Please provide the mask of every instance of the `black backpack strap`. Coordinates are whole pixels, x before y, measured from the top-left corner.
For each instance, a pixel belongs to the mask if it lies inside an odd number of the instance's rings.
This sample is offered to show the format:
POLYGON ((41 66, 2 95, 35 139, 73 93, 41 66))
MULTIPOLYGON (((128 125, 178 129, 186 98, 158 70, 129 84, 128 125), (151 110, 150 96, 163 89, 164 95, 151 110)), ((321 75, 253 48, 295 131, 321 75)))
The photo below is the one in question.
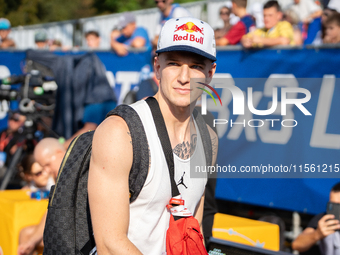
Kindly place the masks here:
POLYGON ((163 150, 166 160, 168 167, 170 177, 172 196, 173 197, 180 195, 178 188, 174 179, 174 165, 173 152, 168 134, 164 120, 160 109, 157 100, 153 97, 148 97, 146 100, 150 108, 154 120, 158 135, 159 139, 160 139, 163 150))
POLYGON ((212 164, 212 146, 210 134, 206 123, 202 116, 197 109, 194 109, 193 114, 194 117, 199 130, 203 145, 206 159, 206 164, 207 166, 211 166, 212 164))
POLYGON ((139 116, 135 110, 131 107, 127 105, 119 105, 114 109, 109 112, 106 116, 107 117, 114 115, 121 116, 127 124, 131 134, 133 150, 133 161, 131 170, 129 176, 130 203, 133 202, 138 196, 143 187, 144 184, 147 177, 149 164, 149 155, 148 144, 146 134, 141 120, 139 116))

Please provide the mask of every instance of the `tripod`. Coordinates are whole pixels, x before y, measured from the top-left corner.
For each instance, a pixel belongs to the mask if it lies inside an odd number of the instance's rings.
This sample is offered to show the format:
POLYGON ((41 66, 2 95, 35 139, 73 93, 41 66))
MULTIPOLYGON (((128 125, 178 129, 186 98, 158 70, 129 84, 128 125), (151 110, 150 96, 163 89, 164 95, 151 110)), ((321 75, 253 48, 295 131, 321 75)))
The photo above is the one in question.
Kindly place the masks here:
POLYGON ((14 177, 18 171, 17 167, 22 158, 28 153, 32 153, 36 144, 38 143, 38 138, 35 133, 38 131, 37 125, 38 123, 42 124, 49 134, 51 134, 58 139, 59 137, 41 118, 40 114, 36 113, 26 115, 26 120, 25 120, 22 132, 14 136, 13 138, 15 142, 12 146, 17 145, 17 149, 13 155, 12 159, 10 160, 9 165, 6 171, 0 186, 0 190, 5 190, 10 182, 14 177))

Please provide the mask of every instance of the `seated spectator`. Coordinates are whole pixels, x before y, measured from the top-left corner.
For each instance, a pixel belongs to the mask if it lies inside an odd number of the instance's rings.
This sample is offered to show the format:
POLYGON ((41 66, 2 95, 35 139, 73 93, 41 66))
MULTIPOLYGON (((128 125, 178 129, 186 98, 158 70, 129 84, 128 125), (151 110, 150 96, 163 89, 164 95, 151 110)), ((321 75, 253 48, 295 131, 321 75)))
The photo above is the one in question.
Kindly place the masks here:
POLYGON ((294 0, 294 3, 288 8, 293 10, 298 16, 299 20, 299 22, 305 23, 309 23, 314 19, 321 16, 322 14, 322 10, 320 6, 316 4, 314 0, 294 0))
POLYGON ((85 33, 85 37, 88 48, 92 49, 96 49, 100 47, 100 42, 101 40, 99 32, 98 32, 94 30, 91 30, 85 33))
POLYGON ((284 12, 284 16, 283 20, 285 20, 292 24, 294 32, 294 41, 295 45, 302 45, 303 43, 302 33, 298 25, 299 21, 298 15, 292 9, 288 9, 284 12))
POLYGON ((0 49, 13 48, 15 48, 15 43, 12 39, 8 38, 8 36, 11 30, 11 26, 10 21, 4 18, 0 18, 0 49))
POLYGON ((156 31, 154 39, 152 41, 152 45, 155 49, 157 46, 158 38, 162 27, 167 20, 174 18, 187 17, 192 16, 189 11, 182 7, 178 4, 173 4, 173 0, 156 0, 155 3, 160 11, 161 12, 161 16, 158 24, 156 28, 156 31))
POLYGON ((336 44, 340 43, 340 14, 338 13, 336 13, 334 14, 328 18, 325 24, 325 28, 326 28, 325 32, 324 43, 327 44, 336 44))
MULTIPOLYGON (((337 11, 328 7, 326 7, 323 11, 321 18, 322 19, 319 19, 319 29, 316 33, 315 37, 314 37, 312 42, 310 43, 309 44, 307 40, 305 40, 304 44, 320 45, 324 43, 325 33, 326 29, 325 24, 330 16, 331 16, 336 13, 337 13, 337 11)), ((316 22, 318 19, 315 19, 316 22)))
POLYGON ((35 33, 35 38, 34 36, 36 47, 39 49, 48 49, 48 40, 47 35, 45 31, 41 30, 42 31, 39 31, 35 33))
POLYGON ((33 153, 29 153, 31 154, 24 155, 26 156, 23 158, 19 167, 21 177, 25 180, 27 184, 23 187, 23 189, 27 189, 33 192, 37 191, 38 190, 48 190, 48 192, 53 184, 54 186, 54 180, 50 173, 49 173, 43 169, 43 168, 39 163, 35 161, 33 153))
POLYGON ((280 45, 294 45, 294 34, 292 25, 286 21, 281 21, 283 16, 279 5, 277 1, 268 1, 263 8, 265 28, 261 29, 257 29, 254 31, 249 33, 243 37, 241 41, 243 46, 247 48, 254 47, 266 47, 280 45))
POLYGON ((246 10, 247 4, 247 0, 232 0, 232 12, 241 19, 240 20, 240 21, 231 27, 227 34, 226 33, 223 37, 216 40, 216 45, 219 46, 234 45, 239 43, 242 37, 243 36, 254 29, 255 29, 255 25, 254 18, 250 15, 248 14, 246 10))
POLYGON ((220 9, 219 13, 220 17, 223 22, 224 25, 223 28, 215 29, 215 39, 218 39, 223 37, 229 31, 231 27, 230 20, 231 8, 229 8, 226 6, 222 6, 220 9))
POLYGON ((124 56, 128 54, 128 47, 138 48, 149 47, 151 48, 151 44, 146 29, 136 26, 136 22, 135 17, 132 13, 126 12, 120 17, 118 25, 118 29, 119 33, 115 31, 117 37, 111 39, 111 46, 113 50, 118 54, 116 55, 124 56))
MULTIPOLYGON (((66 151, 62 144, 60 144, 58 140, 53 138, 44 138, 37 144, 34 150, 34 157, 38 163, 42 166, 43 170, 51 174, 55 180, 57 179, 58 171, 66 151)), ((40 251, 43 247, 43 233, 45 226, 47 211, 42 218, 38 225, 29 226, 21 230, 19 238, 19 245, 17 255, 25 255, 34 254, 34 251, 40 251)))
MULTIPOLYGON (((322 255, 336 255, 340 254, 339 240, 340 240, 340 223, 338 220, 334 219, 334 215, 322 213, 315 216, 309 223, 306 229, 293 241, 292 245, 292 249, 301 252, 305 252, 311 249, 315 245, 319 242, 319 247, 322 255)), ((330 192, 329 201, 335 203, 340 204, 340 183, 336 183, 333 187, 330 192)))

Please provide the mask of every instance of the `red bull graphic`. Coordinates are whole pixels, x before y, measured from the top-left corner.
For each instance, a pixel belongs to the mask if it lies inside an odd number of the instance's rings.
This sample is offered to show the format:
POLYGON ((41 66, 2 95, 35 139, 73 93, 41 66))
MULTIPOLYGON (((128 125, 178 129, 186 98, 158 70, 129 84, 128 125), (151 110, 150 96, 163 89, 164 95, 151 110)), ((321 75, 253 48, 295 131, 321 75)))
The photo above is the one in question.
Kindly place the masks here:
POLYGON ((174 32, 182 31, 189 32, 184 35, 183 35, 174 34, 173 42, 174 41, 180 41, 184 40, 197 42, 198 43, 203 44, 203 39, 205 39, 201 36, 198 36, 194 34, 187 34, 190 33, 199 33, 204 36, 203 29, 204 28, 200 28, 197 26, 192 22, 188 22, 184 24, 179 26, 177 24, 174 32))

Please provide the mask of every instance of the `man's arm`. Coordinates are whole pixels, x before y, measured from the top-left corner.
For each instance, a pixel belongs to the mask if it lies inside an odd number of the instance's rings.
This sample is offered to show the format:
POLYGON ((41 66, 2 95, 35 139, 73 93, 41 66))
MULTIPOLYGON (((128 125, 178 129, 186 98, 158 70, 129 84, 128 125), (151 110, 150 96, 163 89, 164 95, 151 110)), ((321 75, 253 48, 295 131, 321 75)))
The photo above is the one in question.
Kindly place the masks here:
POLYGON ((110 43, 112 50, 114 50, 115 51, 117 55, 122 56, 126 56, 128 53, 128 47, 124 44, 117 41, 118 40, 115 40, 121 36, 121 33, 120 32, 116 30, 117 31, 113 31, 111 37, 111 43, 110 43))
POLYGON ((317 229, 312 228, 308 227, 293 241, 292 245, 292 249, 300 252, 304 252, 309 250, 316 242, 333 233, 338 229, 340 229, 339 221, 338 220, 334 220, 334 215, 325 215, 319 220, 317 229))
POLYGON ((46 212, 39 223, 36 227, 33 233, 28 240, 27 240, 18 246, 18 255, 23 255, 30 254, 34 251, 36 246, 43 240, 43 234, 45 226, 46 220, 47 212, 46 212))
POLYGON ((246 34, 246 29, 243 23, 242 22, 238 22, 233 26, 231 28, 226 35, 222 38, 216 40, 216 45, 219 46, 234 45, 240 42, 241 38, 246 34))
POLYGON ((194 216, 197 220, 200 226, 200 230, 203 236, 203 230, 202 226, 203 214, 204 204, 205 194, 203 194, 201 198, 194 214, 194 216))
POLYGON ((129 224, 129 183, 128 185, 129 174, 132 164, 133 154, 130 134, 127 125, 124 120, 116 116, 112 116, 103 121, 98 127, 95 132, 93 140, 88 183, 88 194, 93 228, 98 254, 141 254, 139 250, 131 243, 127 236, 129 224))
POLYGON ((134 38, 131 44, 131 47, 139 48, 144 47, 146 42, 145 38, 139 36, 135 38, 134 38))
POLYGON ((262 46, 269 47, 279 45, 289 45, 290 43, 290 39, 285 37, 272 38, 268 38, 256 36, 253 36, 252 42, 257 45, 262 46))

